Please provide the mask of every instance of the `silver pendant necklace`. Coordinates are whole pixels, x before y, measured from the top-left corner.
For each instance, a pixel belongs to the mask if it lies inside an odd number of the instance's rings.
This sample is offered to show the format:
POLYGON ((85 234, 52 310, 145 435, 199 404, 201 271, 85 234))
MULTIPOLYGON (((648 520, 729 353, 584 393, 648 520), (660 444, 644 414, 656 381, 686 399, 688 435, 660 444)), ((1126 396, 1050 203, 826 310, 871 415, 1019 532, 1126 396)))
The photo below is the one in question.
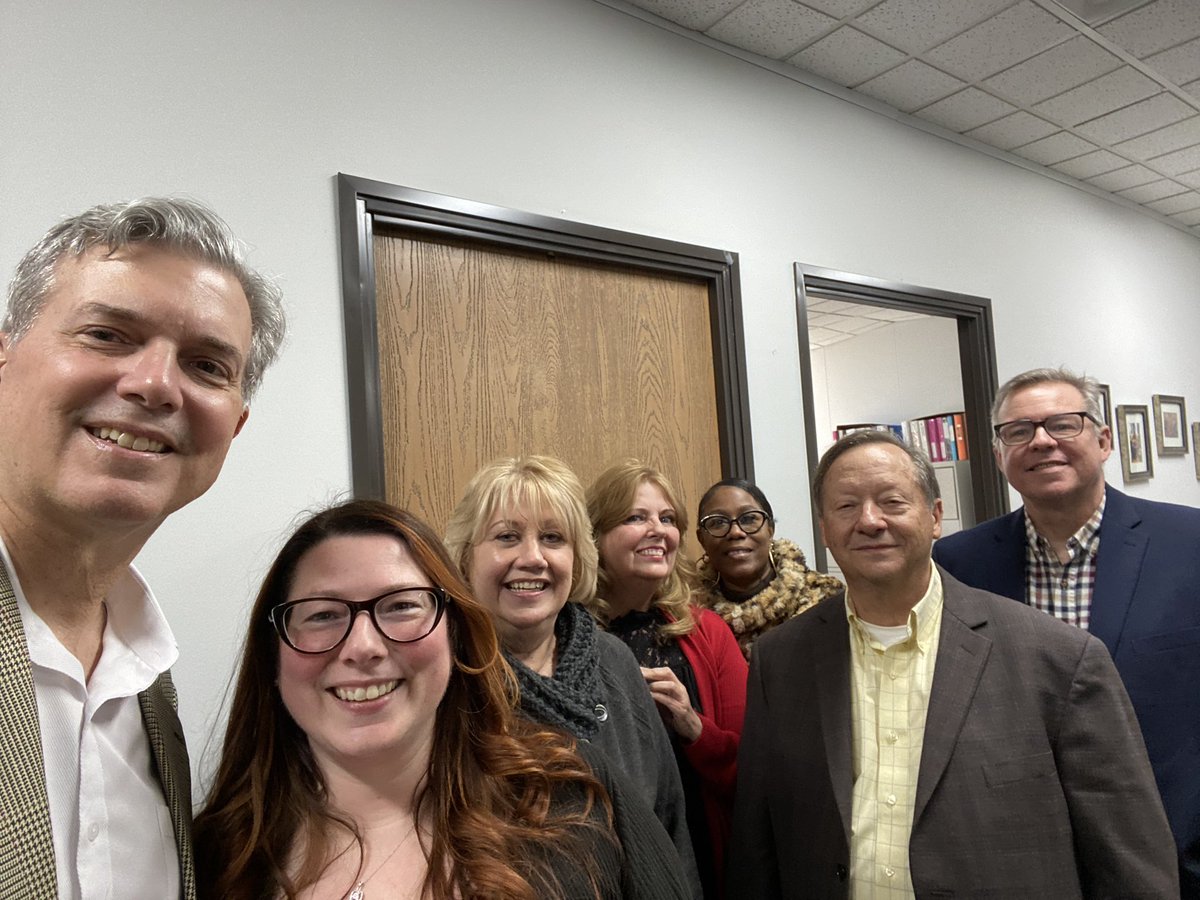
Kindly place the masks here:
POLYGON ((389 854, 384 859, 375 869, 372 873, 363 879, 357 882, 353 888, 347 896, 346 900, 364 900, 365 896, 364 885, 372 879, 397 853, 409 840, 415 834, 416 828, 415 822, 411 829, 389 854))

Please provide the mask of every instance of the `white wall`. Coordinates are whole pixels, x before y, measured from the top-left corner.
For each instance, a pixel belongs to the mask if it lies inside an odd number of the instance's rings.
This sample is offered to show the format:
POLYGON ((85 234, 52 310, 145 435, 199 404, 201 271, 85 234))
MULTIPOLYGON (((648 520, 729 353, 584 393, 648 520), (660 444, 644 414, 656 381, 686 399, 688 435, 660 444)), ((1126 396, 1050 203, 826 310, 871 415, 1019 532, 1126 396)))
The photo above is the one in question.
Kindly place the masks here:
MULTIPOLYGON (((272 0, 155 4, 118 0, 97 4, 5 2, 0 40, 0 271, 6 272, 52 220, 96 202, 150 193, 186 192, 211 202, 256 248, 252 259, 283 277, 292 321, 290 344, 266 385, 215 489, 163 527, 139 558, 176 630, 184 653, 176 672, 188 734, 197 757, 218 711, 255 584, 296 512, 349 488, 348 439, 333 175, 338 171, 538 213, 735 251, 740 254, 757 475, 779 513, 796 526, 793 535, 810 547, 791 265, 796 262, 993 298, 1001 379, 1033 365, 1063 362, 1092 371, 1114 386, 1114 402, 1147 401, 1154 391, 1185 395, 1200 414, 1200 360, 1193 350, 1200 323, 1200 241, 1137 213, 900 125, 589 0, 272 0)), ((1134 493, 1197 503, 1200 497, 1190 457, 1156 463, 1156 479, 1134 493)))

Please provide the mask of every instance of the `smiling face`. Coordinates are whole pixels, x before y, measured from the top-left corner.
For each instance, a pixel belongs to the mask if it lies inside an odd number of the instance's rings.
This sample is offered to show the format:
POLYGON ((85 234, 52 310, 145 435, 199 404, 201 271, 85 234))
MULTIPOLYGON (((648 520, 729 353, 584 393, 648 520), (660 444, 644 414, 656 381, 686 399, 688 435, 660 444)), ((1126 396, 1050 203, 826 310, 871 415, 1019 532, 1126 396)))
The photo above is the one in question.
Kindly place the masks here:
MULTIPOLYGON (((747 535, 734 520, 728 534, 723 537, 714 537, 701 528, 697 528, 697 537, 715 571, 721 578, 724 585, 735 592, 749 589, 768 575, 771 569, 770 550, 774 529, 772 524, 766 523, 754 534, 747 535)), ((713 514, 722 515, 732 520, 751 510, 761 510, 759 503, 745 490, 731 486, 722 486, 713 491, 699 513, 700 519, 713 514)))
POLYGON ((567 539, 565 529, 546 511, 533 512, 518 508, 497 510, 490 518, 481 535, 471 548, 469 566, 471 587, 476 598, 492 615, 501 641, 507 647, 529 648, 552 638, 555 620, 571 593, 575 550, 567 539))
MULTIPOLYGON (((451 657, 446 618, 424 639, 408 644, 393 643, 379 634, 366 612, 359 613, 345 642, 324 654, 300 654, 279 641, 278 687, 283 704, 300 729, 306 733, 314 756, 324 771, 388 759, 425 765, 429 758, 437 709, 450 681, 451 657)), ((326 596, 347 600, 365 600, 396 589, 433 586, 400 539, 384 534, 358 534, 327 538, 308 551, 297 564, 286 600, 326 596)))
POLYGON ((597 542, 602 566, 607 574, 613 596, 606 598, 615 610, 626 611, 631 608, 647 609, 652 592, 672 573, 680 540, 675 511, 662 490, 652 482, 644 481, 637 486, 631 508, 624 520, 600 536, 597 542), (621 602, 626 595, 635 598, 632 606, 621 602))
POLYGON ((923 595, 929 581, 932 541, 940 535, 942 511, 940 498, 931 507, 917 480, 912 462, 901 448, 885 443, 871 443, 849 449, 830 466, 825 478, 819 522, 822 536, 842 571, 851 593, 890 592, 898 598, 912 597, 913 603, 923 595))
MULTIPOLYGON (((996 459, 1009 483, 1022 495, 1027 506, 1035 510, 1044 505, 1052 505, 1059 509, 1075 508, 1085 519, 1098 507, 1104 492, 1104 464, 1112 450, 1110 429, 1086 421, 1082 433, 1073 438, 1057 440, 1049 436, 1043 428, 1038 428, 1031 442, 1020 446, 999 445, 995 449, 996 459)), ((998 417, 999 423, 1021 419, 1042 420, 1054 414, 1086 410, 1086 402, 1077 388, 1061 382, 1044 382, 1017 391, 1008 398, 998 417)))
POLYGON ((148 534, 169 514, 205 492, 217 476, 230 445, 247 417, 240 386, 250 346, 251 322, 248 303, 238 280, 220 269, 149 246, 134 246, 105 257, 98 249, 61 261, 56 270, 54 286, 29 330, 16 343, 0 335, 0 491, 3 504, 22 518, 75 531, 81 524, 113 535, 132 528, 148 534))

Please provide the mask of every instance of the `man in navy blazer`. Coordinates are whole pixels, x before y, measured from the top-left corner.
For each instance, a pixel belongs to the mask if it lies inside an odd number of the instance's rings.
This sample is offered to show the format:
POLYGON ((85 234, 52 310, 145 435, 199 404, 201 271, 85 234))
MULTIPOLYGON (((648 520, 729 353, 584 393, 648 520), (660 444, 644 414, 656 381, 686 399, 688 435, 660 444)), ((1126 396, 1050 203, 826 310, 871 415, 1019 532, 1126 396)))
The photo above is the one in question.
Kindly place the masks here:
POLYGON ((1098 382, 1063 369, 1036 369, 1014 377, 999 390, 993 409, 996 458, 1010 484, 1023 496, 1024 508, 936 542, 933 558, 964 583, 1028 603, 1086 629, 1106 645, 1123 680, 1136 713, 1179 854, 1181 895, 1186 900, 1200 900, 1200 509, 1132 498, 1104 484, 1103 464, 1111 452, 1111 430, 1103 424, 1098 382))

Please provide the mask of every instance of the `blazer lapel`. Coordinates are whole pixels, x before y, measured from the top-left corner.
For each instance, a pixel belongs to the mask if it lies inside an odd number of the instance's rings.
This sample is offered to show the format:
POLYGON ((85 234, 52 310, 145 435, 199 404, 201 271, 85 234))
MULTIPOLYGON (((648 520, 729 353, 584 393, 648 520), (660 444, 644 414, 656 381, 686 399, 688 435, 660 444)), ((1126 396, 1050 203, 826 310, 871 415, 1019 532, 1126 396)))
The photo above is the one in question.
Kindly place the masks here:
POLYGON ((830 777, 847 841, 850 835, 852 818, 853 780, 851 716, 851 681, 848 624, 843 604, 829 603, 809 613, 820 617, 830 633, 820 639, 812 658, 814 670, 813 677, 817 687, 821 725, 830 777))
POLYGON ((196 894, 191 828, 192 820, 190 770, 182 727, 176 712, 176 692, 169 672, 165 672, 145 691, 138 695, 143 720, 172 822, 180 866, 182 893, 184 900, 195 900, 196 894))
POLYGON ((994 575, 987 588, 991 592, 1027 603, 1026 592, 1026 552, 1027 542, 1024 525, 1024 512, 1022 508, 1007 516, 993 535, 997 545, 994 558, 982 564, 991 568, 994 575))
POLYGON ((991 649, 991 641, 977 630, 986 623, 986 615, 962 594, 962 585, 941 569, 944 593, 944 605, 938 651, 926 720, 913 815, 914 828, 948 765, 991 649))
POLYGON ((1129 502, 1127 496, 1111 488, 1106 488, 1106 504, 1101 526, 1095 585, 1090 613, 1088 630, 1105 644, 1112 656, 1116 657, 1121 635, 1135 592, 1148 544, 1148 534, 1139 528, 1141 518, 1129 502))
POLYGON ((57 896, 56 870, 37 705, 28 648, 16 599, 5 567, 0 563, 0 696, 4 697, 0 705, 0 896, 7 898, 53 898, 57 896))

